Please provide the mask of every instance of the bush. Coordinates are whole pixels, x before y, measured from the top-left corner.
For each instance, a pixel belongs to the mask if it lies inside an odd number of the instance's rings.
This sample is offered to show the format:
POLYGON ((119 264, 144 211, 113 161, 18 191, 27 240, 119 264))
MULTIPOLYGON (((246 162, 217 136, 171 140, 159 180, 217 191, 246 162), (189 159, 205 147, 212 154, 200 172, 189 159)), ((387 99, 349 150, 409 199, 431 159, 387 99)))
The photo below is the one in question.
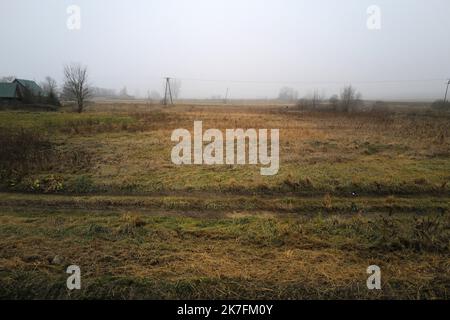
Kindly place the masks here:
POLYGON ((331 105, 332 110, 337 111, 339 108, 339 102, 340 104, 339 97, 336 95, 334 95, 330 97, 329 101, 330 107, 331 105))
POLYGON ((53 175, 46 176, 39 178, 34 179, 32 178, 28 179, 26 183, 29 189, 29 191, 31 191, 39 193, 56 193, 62 191, 64 187, 63 185, 62 178, 54 175, 52 174, 53 175))
POLYGON ((16 130, 0 129, 0 143, 1 147, 0 158, 0 176, 5 177, 10 177, 14 175, 18 175, 21 176, 34 171, 43 169, 48 167, 54 154, 54 147, 46 135, 44 135, 38 131, 26 130, 22 129, 16 130))
POLYGON ((448 101, 440 100, 436 100, 431 104, 431 108, 432 110, 441 111, 449 111, 450 109, 450 102, 448 101))
POLYGON ((297 100, 297 102, 296 107, 301 110, 307 110, 311 109, 311 106, 310 101, 304 98, 297 100))
POLYGON ((52 91, 46 96, 45 101, 47 104, 58 107, 61 107, 61 104, 56 94, 52 91))
POLYGON ((35 95, 32 90, 27 87, 25 87, 22 94, 22 102, 25 104, 32 104, 41 102, 40 96, 35 95))
POLYGON ((91 177, 84 175, 80 176, 77 176, 73 184, 73 191, 77 193, 89 193, 93 191, 94 191, 94 184, 91 178, 91 177))

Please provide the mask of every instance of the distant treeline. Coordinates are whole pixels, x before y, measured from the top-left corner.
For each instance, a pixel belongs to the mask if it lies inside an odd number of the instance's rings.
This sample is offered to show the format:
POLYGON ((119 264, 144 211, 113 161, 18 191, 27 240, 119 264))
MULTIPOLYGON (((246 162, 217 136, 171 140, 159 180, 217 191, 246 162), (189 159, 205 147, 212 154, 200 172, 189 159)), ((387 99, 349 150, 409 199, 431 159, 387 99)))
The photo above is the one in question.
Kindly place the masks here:
POLYGON ((127 93, 127 88, 125 87, 118 92, 116 90, 112 89, 96 87, 92 87, 90 88, 91 92, 91 97, 94 98, 98 98, 119 99, 134 99, 135 97, 127 93))

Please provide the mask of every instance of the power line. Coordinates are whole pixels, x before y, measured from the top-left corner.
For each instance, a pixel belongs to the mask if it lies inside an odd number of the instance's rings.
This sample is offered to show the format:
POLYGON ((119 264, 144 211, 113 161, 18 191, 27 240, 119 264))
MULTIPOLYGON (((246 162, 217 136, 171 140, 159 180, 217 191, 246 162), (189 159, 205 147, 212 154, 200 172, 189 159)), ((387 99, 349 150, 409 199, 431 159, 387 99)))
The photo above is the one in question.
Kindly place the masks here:
POLYGON ((176 78, 184 81, 212 82, 229 83, 244 83, 267 84, 357 84, 396 83, 406 83, 419 82, 417 83, 426 82, 436 82, 445 81, 446 79, 439 78, 433 79, 412 79, 390 80, 373 80, 351 81, 269 81, 247 80, 225 80, 211 79, 189 78, 176 78))

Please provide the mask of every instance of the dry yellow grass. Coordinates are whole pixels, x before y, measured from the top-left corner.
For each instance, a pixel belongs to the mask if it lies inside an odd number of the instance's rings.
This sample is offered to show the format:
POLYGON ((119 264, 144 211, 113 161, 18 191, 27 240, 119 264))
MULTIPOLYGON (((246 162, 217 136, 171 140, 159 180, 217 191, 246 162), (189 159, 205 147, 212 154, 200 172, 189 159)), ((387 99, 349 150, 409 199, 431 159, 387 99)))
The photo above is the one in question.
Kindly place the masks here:
POLYGON ((262 107, 233 105, 222 106, 186 105, 165 108, 143 104, 124 105, 104 103, 89 108, 87 114, 0 112, 0 129, 13 133, 15 141, 2 134, 2 144, 14 151, 15 142, 34 134, 51 152, 49 157, 31 158, 24 151, 20 156, 34 165, 15 167, 10 154, 1 153, 0 234, 0 298, 293 298, 448 298, 450 282, 449 188, 450 148, 448 116, 416 111, 387 114, 359 113, 350 115, 325 112, 300 112, 293 107, 267 105, 262 107), (192 130, 194 120, 202 120, 204 128, 280 128, 280 174, 263 178, 256 166, 175 166, 170 162, 171 132, 178 127, 192 130), (76 263, 82 267, 83 289, 73 294, 65 289, 65 266, 76 263), (366 269, 371 263, 382 267, 383 290, 374 292, 366 289, 366 269), (21 127, 25 129, 23 137, 14 135, 21 127), (61 258, 61 263, 53 263, 55 255, 61 258))

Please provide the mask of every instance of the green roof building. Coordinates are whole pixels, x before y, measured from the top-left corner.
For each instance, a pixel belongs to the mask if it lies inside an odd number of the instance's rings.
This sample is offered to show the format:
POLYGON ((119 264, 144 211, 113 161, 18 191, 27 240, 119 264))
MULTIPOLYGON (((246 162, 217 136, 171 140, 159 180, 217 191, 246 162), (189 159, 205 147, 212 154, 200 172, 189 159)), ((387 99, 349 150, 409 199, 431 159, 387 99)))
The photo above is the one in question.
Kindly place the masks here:
POLYGON ((20 92, 18 88, 18 84, 13 82, 11 83, 0 83, 0 99, 9 99, 7 100, 20 99, 21 97, 20 92))
POLYGON ((20 87, 29 89, 33 94, 34 95, 38 96, 39 95, 43 96, 44 94, 44 93, 40 86, 34 81, 22 79, 16 79, 13 82, 13 83, 17 83, 20 87))
POLYGON ((33 96, 43 96, 45 95, 43 91, 39 85, 34 81, 22 79, 16 79, 11 82, 6 82, 0 83, 0 99, 5 100, 22 100, 25 95, 30 92, 33 96))

